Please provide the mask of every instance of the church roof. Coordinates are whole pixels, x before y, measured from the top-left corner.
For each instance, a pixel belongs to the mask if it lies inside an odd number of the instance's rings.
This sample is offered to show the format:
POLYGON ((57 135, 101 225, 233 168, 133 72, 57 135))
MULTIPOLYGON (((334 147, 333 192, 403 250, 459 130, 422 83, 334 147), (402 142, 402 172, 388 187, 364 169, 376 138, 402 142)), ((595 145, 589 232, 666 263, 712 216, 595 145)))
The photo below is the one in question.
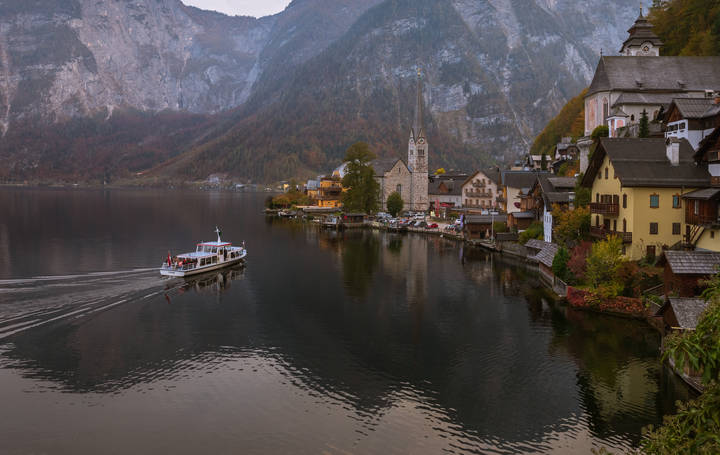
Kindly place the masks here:
POLYGON ((588 91, 588 96, 601 91, 620 90, 631 92, 641 92, 656 91, 675 92, 671 98, 675 98, 681 93, 691 91, 703 91, 707 89, 720 90, 720 56, 702 57, 678 56, 659 57, 637 56, 602 56, 600 60, 593 79, 588 91))
POLYGON ((646 42, 651 42, 656 47, 663 46, 662 42, 653 30, 653 25, 645 18, 641 12, 639 17, 636 20, 632 27, 628 30, 629 36, 625 41, 620 51, 621 53, 629 46, 639 46, 646 42))
POLYGON ((411 134, 414 140, 425 137, 424 120, 423 122, 424 116, 421 73, 418 68, 415 112, 413 123, 411 130, 411 134))
POLYGON ((381 158, 373 160, 370 163, 374 170, 375 175, 380 176, 384 176, 388 172, 395 166, 398 161, 402 162, 403 166, 407 167, 405 163, 402 159, 395 157, 389 158, 381 158))

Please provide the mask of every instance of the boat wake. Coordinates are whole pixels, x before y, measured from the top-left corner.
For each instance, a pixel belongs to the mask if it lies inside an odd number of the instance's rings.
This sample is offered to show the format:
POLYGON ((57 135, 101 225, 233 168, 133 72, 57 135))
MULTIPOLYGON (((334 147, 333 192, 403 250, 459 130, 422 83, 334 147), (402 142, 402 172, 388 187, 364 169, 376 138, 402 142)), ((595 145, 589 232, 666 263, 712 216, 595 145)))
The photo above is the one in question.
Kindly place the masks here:
POLYGON ((0 280, 0 341, 27 330, 65 319, 76 319, 106 310, 124 303, 146 299, 172 290, 183 285, 182 281, 169 279, 159 276, 156 267, 139 269, 58 276, 44 276, 22 279, 0 280))

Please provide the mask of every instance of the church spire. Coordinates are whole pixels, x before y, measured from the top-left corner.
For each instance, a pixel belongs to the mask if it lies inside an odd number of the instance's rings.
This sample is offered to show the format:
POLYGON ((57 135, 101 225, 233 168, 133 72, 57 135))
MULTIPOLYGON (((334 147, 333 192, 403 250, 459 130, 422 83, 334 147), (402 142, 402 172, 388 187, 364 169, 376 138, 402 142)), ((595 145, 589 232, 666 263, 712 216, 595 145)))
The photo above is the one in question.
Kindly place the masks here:
POLYGON ((421 76, 421 70, 418 66, 417 73, 417 91, 416 98, 415 115, 411 133, 415 141, 416 140, 425 136, 423 117, 424 112, 423 111, 422 83, 421 76))

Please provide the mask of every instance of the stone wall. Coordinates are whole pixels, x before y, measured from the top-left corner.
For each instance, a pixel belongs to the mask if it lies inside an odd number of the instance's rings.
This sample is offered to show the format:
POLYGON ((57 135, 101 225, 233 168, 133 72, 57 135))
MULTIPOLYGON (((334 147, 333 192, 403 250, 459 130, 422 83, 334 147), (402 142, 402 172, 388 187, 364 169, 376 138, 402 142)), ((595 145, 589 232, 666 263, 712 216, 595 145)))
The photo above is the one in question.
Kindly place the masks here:
MULTIPOLYGON (((375 177, 380 186, 381 210, 387 211, 387 200, 390 194, 397 190, 397 185, 401 185, 401 196, 404 202, 404 210, 412 210, 411 205, 411 174, 406 166, 400 160, 395 166, 381 177, 377 176, 375 177)), ((426 180, 426 190, 425 192, 427 200, 427 177, 426 180)))

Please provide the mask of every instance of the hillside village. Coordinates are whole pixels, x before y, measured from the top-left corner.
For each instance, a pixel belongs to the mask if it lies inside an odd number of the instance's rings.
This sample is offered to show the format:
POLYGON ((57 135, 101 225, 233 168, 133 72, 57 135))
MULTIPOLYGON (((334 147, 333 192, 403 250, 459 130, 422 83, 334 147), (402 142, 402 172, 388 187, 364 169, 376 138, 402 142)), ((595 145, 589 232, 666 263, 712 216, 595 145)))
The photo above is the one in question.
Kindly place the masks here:
MULTIPOLYGON (((420 70, 418 76, 414 121, 410 129, 406 160, 399 157, 376 159, 369 162, 379 189, 377 221, 392 227, 402 226, 402 221, 388 218, 388 198, 395 192, 401 197, 403 210, 425 214, 464 240, 509 253, 522 255, 538 263, 541 272, 571 303, 586 304, 597 293, 637 299, 656 295, 653 313, 664 328, 692 329, 705 302, 698 299, 704 280, 715 273, 720 261, 720 57, 662 56, 663 43, 642 11, 615 56, 601 56, 584 100, 584 138, 562 138, 551 155, 527 155, 506 170, 496 167, 466 171, 428 171, 428 155, 433 152, 423 124, 423 90, 420 70), (617 250, 618 266, 624 278, 611 277, 611 284, 586 275, 594 245, 608 243, 617 250)), ((348 167, 346 163, 325 176, 319 176, 297 187, 306 197, 296 208, 314 216, 331 216, 342 209, 346 189, 342 183, 348 167)), ((638 305, 631 309, 625 305, 622 311, 647 315, 648 310, 638 305)))

